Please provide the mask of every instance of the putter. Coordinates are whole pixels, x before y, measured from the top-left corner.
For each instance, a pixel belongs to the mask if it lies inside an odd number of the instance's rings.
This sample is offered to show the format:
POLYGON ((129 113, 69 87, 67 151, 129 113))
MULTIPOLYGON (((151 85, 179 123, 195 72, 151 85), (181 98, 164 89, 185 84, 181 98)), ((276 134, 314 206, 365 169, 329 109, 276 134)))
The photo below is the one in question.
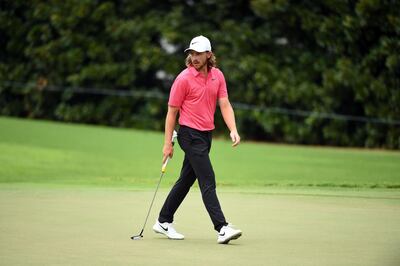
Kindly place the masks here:
MULTIPOLYGON (((157 192, 163 176, 166 170, 166 167, 169 161, 170 157, 167 157, 166 161, 165 162, 162 166, 161 170, 161 174, 159 180, 154 194, 148 211, 145 220, 144 224, 139 234, 131 237, 132 240, 140 240, 142 237, 143 239, 143 232, 145 228, 150 212, 154 202, 155 197, 157 192)), ((175 138, 177 137, 177 133, 174 129, 172 138, 171 140, 173 146, 174 144, 175 138)))

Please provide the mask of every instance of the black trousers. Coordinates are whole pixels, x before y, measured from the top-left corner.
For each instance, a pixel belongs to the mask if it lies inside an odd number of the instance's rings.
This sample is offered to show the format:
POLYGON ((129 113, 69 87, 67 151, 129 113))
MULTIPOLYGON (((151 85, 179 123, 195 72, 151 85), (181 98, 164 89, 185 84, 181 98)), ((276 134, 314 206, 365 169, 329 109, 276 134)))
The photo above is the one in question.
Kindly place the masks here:
POLYGON ((216 187, 215 176, 209 156, 209 152, 211 148, 212 138, 212 131, 201 131, 185 126, 180 126, 178 134, 178 141, 180 146, 185 153, 183 164, 179 178, 174 185, 165 201, 159 215, 159 223, 167 222, 172 223, 174 215, 176 211, 184 199, 197 178, 204 204, 214 225, 214 229, 219 232, 223 225, 228 225, 221 209, 219 201, 216 194, 216 187))

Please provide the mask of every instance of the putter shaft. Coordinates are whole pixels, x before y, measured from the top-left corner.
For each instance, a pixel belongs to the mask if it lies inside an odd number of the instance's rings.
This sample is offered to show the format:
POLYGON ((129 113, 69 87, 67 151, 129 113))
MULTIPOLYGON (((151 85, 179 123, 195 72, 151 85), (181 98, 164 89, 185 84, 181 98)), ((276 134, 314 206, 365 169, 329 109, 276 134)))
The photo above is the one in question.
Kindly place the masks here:
POLYGON ((161 174, 159 180, 154 194, 152 200, 147 214, 141 231, 139 235, 135 236, 132 236, 131 239, 136 240, 137 240, 143 237, 142 233, 143 233, 145 226, 147 223, 148 218, 154 202, 155 197, 157 192, 163 176, 165 172, 165 169, 161 174))
MULTIPOLYGON (((161 174, 155 191, 153 197, 147 214, 141 231, 139 235, 132 236, 131 239, 133 240, 137 240, 142 238, 143 237, 143 233, 145 226, 147 223, 148 218, 153 205, 154 201, 156 195, 163 176, 166 170, 167 165, 169 161, 169 157, 167 157, 167 158, 163 165, 162 166, 161 170, 161 174)), ((174 141, 177 136, 177 133, 174 129, 171 141, 172 145, 174 145, 174 141)))

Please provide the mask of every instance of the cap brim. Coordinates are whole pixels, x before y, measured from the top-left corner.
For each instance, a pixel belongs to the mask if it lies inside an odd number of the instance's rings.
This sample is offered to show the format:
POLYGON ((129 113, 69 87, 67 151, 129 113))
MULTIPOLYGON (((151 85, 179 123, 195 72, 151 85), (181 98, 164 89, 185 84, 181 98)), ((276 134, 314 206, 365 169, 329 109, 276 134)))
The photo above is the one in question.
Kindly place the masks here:
POLYGON ((184 52, 193 51, 199 52, 199 53, 203 52, 207 52, 208 50, 201 49, 191 48, 190 47, 186 49, 185 48, 184 52))

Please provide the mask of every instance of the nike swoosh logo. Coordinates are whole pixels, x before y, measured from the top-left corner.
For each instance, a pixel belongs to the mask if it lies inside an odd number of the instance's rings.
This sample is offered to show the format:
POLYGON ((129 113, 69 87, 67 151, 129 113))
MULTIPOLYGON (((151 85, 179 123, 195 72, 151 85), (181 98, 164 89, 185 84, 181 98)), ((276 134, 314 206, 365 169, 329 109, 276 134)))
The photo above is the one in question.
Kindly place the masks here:
POLYGON ((225 235, 225 231, 223 234, 219 234, 220 236, 224 236, 225 235))
POLYGON ((191 45, 193 45, 199 42, 197 42, 196 40, 196 42, 192 42, 191 45))
POLYGON ((168 231, 168 227, 164 228, 160 223, 159 225, 163 230, 168 231))

